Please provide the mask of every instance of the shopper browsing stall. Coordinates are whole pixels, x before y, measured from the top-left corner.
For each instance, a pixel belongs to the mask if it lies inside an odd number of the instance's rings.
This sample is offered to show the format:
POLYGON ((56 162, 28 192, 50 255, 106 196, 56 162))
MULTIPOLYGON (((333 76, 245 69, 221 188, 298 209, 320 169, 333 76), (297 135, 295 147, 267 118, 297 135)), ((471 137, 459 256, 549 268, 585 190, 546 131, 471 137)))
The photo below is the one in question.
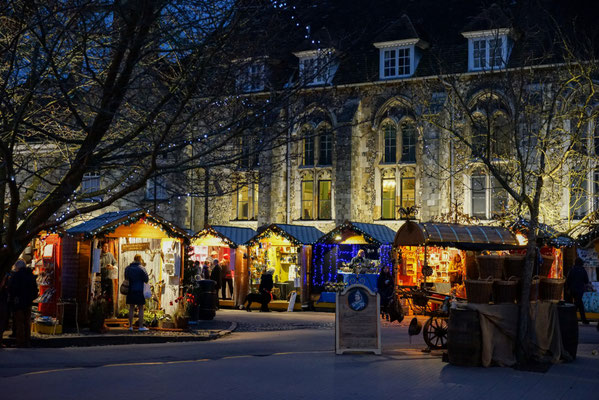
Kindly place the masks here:
POLYGON ((21 259, 15 263, 15 272, 12 276, 9 283, 9 294, 14 314, 16 333, 16 341, 17 347, 30 347, 31 325, 31 309, 33 302, 38 297, 38 290, 36 280, 31 269, 27 268, 25 261, 21 259))
POLYGON ((142 266, 144 263, 141 255, 136 254, 132 263, 126 267, 124 274, 125 278, 129 283, 129 289, 127 295, 126 302, 129 306, 129 330, 133 331, 133 319, 135 307, 137 305, 139 310, 138 321, 139 331, 141 332, 149 330, 143 326, 144 318, 144 308, 145 304, 144 289, 144 284, 148 282, 149 280, 148 274, 142 266))

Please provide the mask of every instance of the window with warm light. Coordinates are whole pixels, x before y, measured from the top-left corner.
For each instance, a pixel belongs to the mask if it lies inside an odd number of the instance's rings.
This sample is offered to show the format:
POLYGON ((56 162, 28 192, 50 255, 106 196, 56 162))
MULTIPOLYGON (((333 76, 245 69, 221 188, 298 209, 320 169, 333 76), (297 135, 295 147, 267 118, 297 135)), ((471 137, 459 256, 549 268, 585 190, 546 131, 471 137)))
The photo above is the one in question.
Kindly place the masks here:
POLYGON ((314 195, 314 183, 312 179, 306 179, 301 182, 301 219, 306 220, 310 220, 314 219, 313 217, 314 195))
POLYGON ((382 181, 382 193, 381 200, 382 198, 381 213, 381 219, 396 219, 396 209, 395 205, 396 197, 396 182, 395 178, 384 178, 382 181))
POLYGON ((415 205, 415 193, 416 185, 414 171, 410 169, 406 169, 402 171, 401 180, 401 204, 400 206, 406 210, 415 205))
POLYGON ((324 220, 328 220, 332 218, 332 205, 331 180, 320 180, 318 183, 318 219, 324 220))

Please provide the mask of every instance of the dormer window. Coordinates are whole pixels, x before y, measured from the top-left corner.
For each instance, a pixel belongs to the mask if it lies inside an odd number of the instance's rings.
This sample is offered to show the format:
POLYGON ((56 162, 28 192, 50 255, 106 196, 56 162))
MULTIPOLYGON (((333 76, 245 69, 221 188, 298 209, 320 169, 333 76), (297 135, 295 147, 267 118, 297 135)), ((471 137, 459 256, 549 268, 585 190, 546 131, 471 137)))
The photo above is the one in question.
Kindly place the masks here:
POLYGON ((299 73, 301 83, 307 85, 319 85, 330 84, 338 66, 334 59, 332 49, 325 49, 321 50, 313 50, 294 53, 299 59, 299 73))
POLYGON ((410 39, 406 40, 374 43, 374 44, 380 51, 380 79, 388 79, 408 77, 413 75, 420 57, 419 50, 417 47, 424 47, 425 43, 418 39, 410 39))
POLYGON ((495 70, 505 68, 508 61, 510 48, 511 48, 508 36, 509 30, 507 29, 471 32, 462 33, 468 40, 468 67, 470 71, 495 70))
POLYGON ((265 87, 265 65, 264 60, 246 60, 240 65, 238 78, 237 79, 237 89, 243 92, 256 92, 263 91, 265 87))

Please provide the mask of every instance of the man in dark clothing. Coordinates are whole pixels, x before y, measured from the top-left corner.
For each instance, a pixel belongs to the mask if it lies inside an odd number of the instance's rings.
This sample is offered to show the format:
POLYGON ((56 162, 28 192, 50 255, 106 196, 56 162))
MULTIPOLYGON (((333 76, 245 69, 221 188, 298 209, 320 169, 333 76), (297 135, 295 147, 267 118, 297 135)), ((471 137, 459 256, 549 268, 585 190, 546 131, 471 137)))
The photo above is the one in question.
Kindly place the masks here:
POLYGON ((586 318, 584 307, 582 299, 586 286, 589 282, 587 271, 583 267, 584 263, 582 259, 578 258, 575 261, 574 265, 568 274, 566 281, 566 285, 569 289, 574 299, 575 306, 577 307, 583 324, 590 324, 586 318))
POLYGON ((213 267, 212 271, 210 275, 210 279, 216 282, 215 286, 216 294, 216 304, 217 310, 219 307, 219 300, 218 293, 221 286, 222 280, 222 271, 220 266, 219 265, 218 259, 214 259, 213 262, 213 267))
POLYGON ((31 309, 33 302, 38 297, 38 290, 36 280, 31 269, 27 268, 25 261, 19 259, 15 264, 16 271, 12 276, 9 283, 9 294, 14 313, 16 332, 16 341, 17 347, 30 347, 31 325, 31 309))
POLYGON ((261 281, 258 289, 260 294, 262 295, 261 308, 260 312, 270 312, 268 305, 272 298, 271 292, 274 286, 273 277, 274 269, 269 269, 264 273, 263 273, 261 277, 261 281))

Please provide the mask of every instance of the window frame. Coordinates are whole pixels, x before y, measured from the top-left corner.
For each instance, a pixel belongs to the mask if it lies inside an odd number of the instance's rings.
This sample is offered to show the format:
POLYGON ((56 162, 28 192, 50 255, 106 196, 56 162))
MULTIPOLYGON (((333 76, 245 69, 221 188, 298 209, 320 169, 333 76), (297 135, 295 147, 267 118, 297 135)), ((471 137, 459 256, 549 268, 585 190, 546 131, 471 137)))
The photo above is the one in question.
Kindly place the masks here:
POLYGON ((305 177, 301 180, 300 187, 300 197, 301 195, 300 204, 300 220, 314 220, 314 201, 315 197, 314 188, 314 179, 311 177, 305 177), (306 199, 306 194, 305 185, 309 184, 312 186, 310 199, 306 199), (304 218, 304 210, 309 210, 308 218, 304 218), (309 207, 305 207, 308 203, 309 207))
POLYGON ((382 163, 387 164, 397 164, 397 152, 398 144, 397 146, 398 138, 397 128, 394 122, 387 121, 382 125, 383 152, 383 156, 382 163), (388 146, 387 145, 387 137, 388 133, 390 136, 390 142, 392 138, 393 144, 388 146), (388 130, 389 127, 393 130, 392 135, 388 130), (387 155, 392 156, 392 159, 387 159, 387 155), (389 146, 389 152, 387 150, 389 146))
POLYGON ((318 191, 317 198, 317 220, 332 220, 332 179, 319 179, 317 186, 318 191), (321 197, 321 185, 324 183, 328 183, 329 190, 328 191, 328 199, 323 200, 321 197), (328 208, 329 216, 322 216, 323 207, 323 203, 328 203, 329 207, 328 208))
POLYGON ((154 201, 165 201, 169 199, 167 187, 167 178, 163 175, 156 175, 151 177, 146 181, 145 200, 154 201), (156 186, 159 189, 155 190, 156 186))
POLYGON ((246 182, 237 184, 237 188, 235 192, 236 200, 235 220, 244 221, 252 221, 257 220, 259 203, 258 204, 259 188, 258 183, 252 182, 246 182), (240 204, 247 204, 247 218, 242 215, 241 210, 240 204), (247 200, 241 201, 239 196, 243 193, 243 189, 247 189, 247 200))
MULTIPOLYGON (((83 195, 100 191, 102 187, 101 182, 101 175, 99 171, 93 171, 84 173, 81 183, 80 187, 80 194, 83 195), (97 185, 93 185, 87 186, 92 181, 97 182, 97 185)), ((81 199, 83 201, 94 202, 103 200, 101 196, 94 196, 92 197, 85 197, 81 199)))
POLYGON ((382 80, 404 78, 413 76, 415 68, 415 45, 397 45, 395 46, 387 46, 379 48, 379 62, 380 66, 379 71, 379 78, 382 80), (386 64, 387 60, 392 60, 393 64, 392 68, 393 72, 392 74, 387 74, 387 71, 391 69, 386 64), (386 57, 387 53, 389 53, 393 51, 393 57, 391 58, 386 57), (400 60, 406 60, 408 61, 400 64, 400 60), (403 73, 400 73, 400 69, 403 69, 403 73), (399 56, 401 52, 403 55, 399 56), (405 71, 407 67, 407 73, 405 71))
POLYGON ((327 128, 321 128, 318 137, 318 155, 317 166, 331 166, 333 161, 333 136, 331 131, 327 128), (324 155, 323 154, 323 143, 325 143, 322 138, 327 138, 326 142, 327 144, 324 155), (325 159, 323 162, 323 158, 325 159))
POLYGON ((401 148, 400 163, 417 163, 417 155, 416 153, 417 149, 418 133, 418 129, 416 125, 412 120, 408 119, 403 119, 400 126, 401 134, 401 148), (406 137, 405 133, 408 129, 404 129, 408 126, 410 126, 412 130, 413 128, 412 135, 413 142, 409 144, 406 144, 406 137), (413 151, 408 151, 408 155, 413 153, 413 159, 404 159, 404 155, 406 154, 406 147, 413 151))
POLYGON ((397 192, 397 184, 395 176, 391 177, 381 177, 381 220, 397 220, 397 210, 396 206, 397 192), (392 196, 385 198, 385 182, 387 181, 392 182, 393 184, 392 196), (385 203, 391 201, 391 216, 389 217, 385 216, 385 203))
POLYGON ((336 66, 334 58, 335 50, 329 47, 328 49, 312 50, 297 52, 293 54, 299 59, 299 81, 303 84, 307 86, 323 85, 330 84, 336 71, 336 66), (313 74, 308 71, 314 71, 313 74))
POLYGON ((510 50, 508 34, 510 33, 510 29, 496 29, 494 30, 467 32, 461 34, 468 39, 468 70, 473 72, 480 71, 484 71, 501 70, 506 68, 509 60, 510 50), (475 60, 481 60, 480 54, 475 59, 475 52, 481 52, 480 43, 484 43, 484 65, 476 65, 475 60), (499 46, 491 46, 492 42, 501 40, 499 64, 495 62, 498 59, 496 50, 499 46), (478 42, 479 48, 475 49, 478 42))
POLYGON ((490 220, 506 211, 509 206, 509 195, 505 189, 501 187, 494 176, 482 169, 478 168, 468 175, 469 183, 469 199, 470 209, 468 214, 473 217, 483 220, 490 220), (484 195, 478 197, 483 200, 484 208, 484 212, 480 212, 477 216, 474 212, 474 178, 482 178, 483 188, 475 191, 484 195), (499 210, 496 206, 498 201, 504 199, 505 201, 505 206, 503 210, 499 210))
POLYGON ((260 92, 264 90, 266 86, 266 64, 264 60, 245 60, 239 71, 236 84, 239 91, 246 93, 260 92))

